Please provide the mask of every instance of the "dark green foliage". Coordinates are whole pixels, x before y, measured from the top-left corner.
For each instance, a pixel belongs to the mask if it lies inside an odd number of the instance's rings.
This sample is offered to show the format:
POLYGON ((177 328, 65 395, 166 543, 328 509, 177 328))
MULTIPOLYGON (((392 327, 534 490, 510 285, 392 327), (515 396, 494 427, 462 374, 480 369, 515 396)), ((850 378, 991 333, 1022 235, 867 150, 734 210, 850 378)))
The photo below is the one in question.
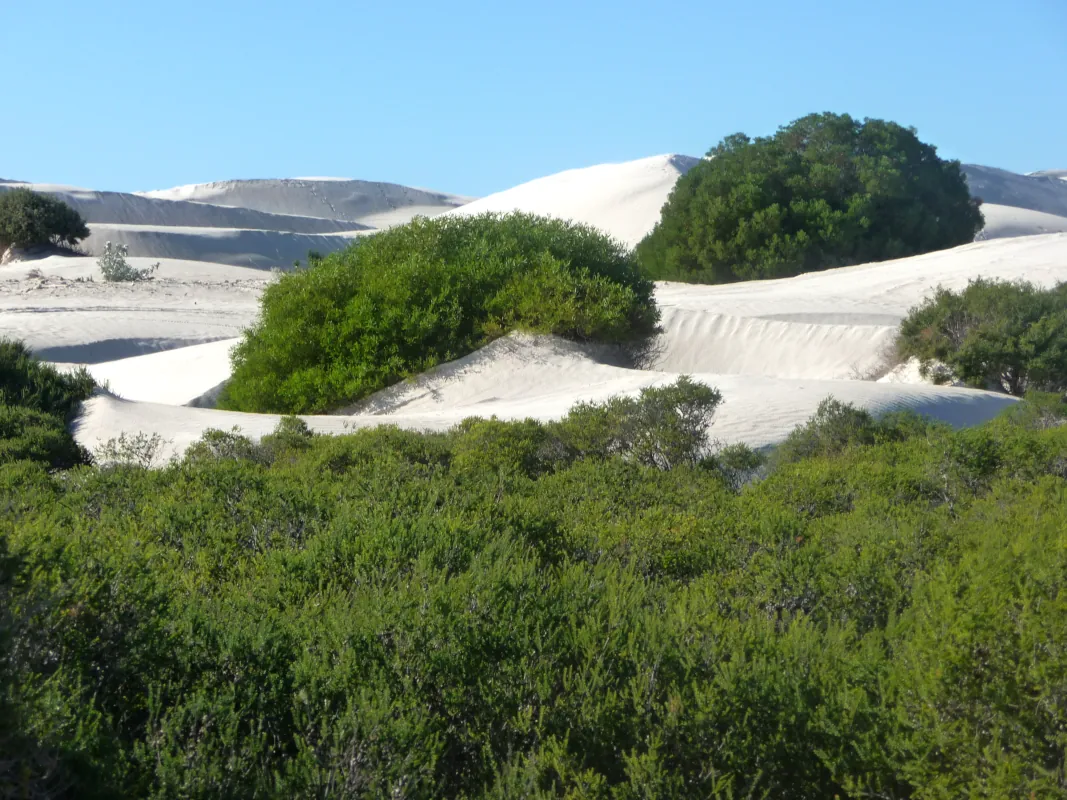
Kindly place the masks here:
POLYGON ((806 424, 795 429, 775 451, 771 460, 777 466, 811 458, 836 455, 851 447, 869 445, 902 440, 923 435, 932 430, 938 430, 941 426, 915 414, 907 412, 894 412, 877 419, 868 412, 829 396, 821 402, 815 414, 806 424))
POLYGON ((89 461, 89 456, 74 440, 67 430, 67 425, 73 418, 80 403, 91 395, 96 384, 84 368, 70 374, 62 374, 53 367, 39 361, 22 342, 0 338, 0 464, 23 460, 37 461, 54 468, 66 468, 89 461))
POLYGON ((781 128, 774 136, 752 139, 742 133, 728 137, 707 153, 713 158, 700 162, 678 181, 664 207, 661 221, 636 250, 644 273, 656 279, 712 283, 783 277, 835 267, 903 257, 971 242, 984 223, 977 201, 971 198, 958 162, 939 159, 935 148, 919 141, 914 130, 886 121, 823 113, 810 115, 781 128))
POLYGON ((234 374, 220 402, 233 410, 309 413, 341 406, 438 364, 464 355, 515 329, 618 344, 646 336, 654 330, 659 316, 652 298, 652 283, 639 275, 631 256, 617 243, 587 227, 520 214, 422 219, 362 239, 347 250, 309 262, 309 268, 285 276, 265 291, 261 319, 234 351, 234 374))
POLYGON ((90 397, 95 386, 93 379, 83 367, 70 374, 62 374, 50 365, 40 362, 22 342, 0 337, 0 404, 22 406, 66 419, 75 413, 79 404, 90 397))
MULTIPOLYGON (((724 484, 716 462, 749 470, 755 456, 726 449, 694 465, 678 457, 670 470, 645 465, 639 457, 580 456, 553 425, 474 419, 443 435, 379 428, 339 437, 316 436, 291 417, 258 446, 236 433, 212 433, 183 461, 160 470, 83 468, 55 474, 26 463, 0 465, 0 797, 578 797, 611 799, 645 797, 1067 797, 1067 627, 1067 426, 1044 423, 1060 413, 1048 398, 1033 398, 999 421, 960 433, 901 417, 875 422, 840 404, 827 404, 797 438, 815 442, 739 492, 724 484)), ((684 408, 707 408, 710 390, 683 382, 634 400, 665 411, 653 441, 672 441, 684 408)))
POLYGON ((12 245, 22 247, 47 244, 72 246, 89 235, 89 230, 80 214, 61 200, 50 195, 38 193, 26 188, 18 188, 0 193, 0 250, 12 245))
POLYGON ((902 324, 897 347, 902 357, 918 357, 922 374, 940 383, 958 380, 979 388, 996 388, 1020 397, 1028 391, 1067 392, 1067 283, 1044 291, 1025 281, 1012 282, 976 279, 959 293, 939 287, 934 295, 912 310, 902 324))
POLYGON ((665 469, 683 465, 693 466, 700 462, 708 447, 708 428, 715 411, 722 399, 720 391, 682 376, 673 384, 642 389, 637 397, 616 397, 604 403, 578 403, 554 428, 563 444, 582 456, 606 457, 616 455, 631 459, 645 465, 665 469))

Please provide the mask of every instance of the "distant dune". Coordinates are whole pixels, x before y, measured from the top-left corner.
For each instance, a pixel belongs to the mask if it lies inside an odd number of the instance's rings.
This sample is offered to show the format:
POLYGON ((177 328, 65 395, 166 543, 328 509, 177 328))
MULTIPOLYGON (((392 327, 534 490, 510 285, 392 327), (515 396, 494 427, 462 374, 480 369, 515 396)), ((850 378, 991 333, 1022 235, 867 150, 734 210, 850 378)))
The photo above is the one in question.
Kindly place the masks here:
POLYGON ((1059 216, 1067 216, 1067 182, 1046 174, 1023 175, 996 168, 967 164, 963 168, 972 195, 981 198, 985 203, 1022 208, 1059 216))
POLYGON ((357 180, 324 178, 289 179, 229 180, 140 193, 141 197, 161 199, 193 201, 287 215, 296 215, 338 220, 351 224, 379 227, 407 222, 416 215, 433 216, 469 202, 471 198, 392 184, 357 180))

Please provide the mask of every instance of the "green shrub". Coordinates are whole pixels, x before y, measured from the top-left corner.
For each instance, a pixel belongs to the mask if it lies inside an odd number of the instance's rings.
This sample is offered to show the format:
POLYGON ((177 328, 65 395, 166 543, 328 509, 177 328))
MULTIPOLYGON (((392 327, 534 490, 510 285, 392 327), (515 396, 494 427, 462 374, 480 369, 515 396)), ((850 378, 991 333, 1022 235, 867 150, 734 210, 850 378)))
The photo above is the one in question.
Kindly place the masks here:
POLYGON ((897 347, 902 356, 919 358, 921 375, 940 383, 958 380, 979 388, 996 388, 1020 397, 1028 391, 1067 392, 1067 283, 1044 291, 1025 281, 1010 282, 976 279, 959 293, 939 287, 935 294, 910 311, 901 326, 897 347))
POLYGON ((579 403, 553 428, 563 444, 584 457, 593 456, 603 458, 617 455, 632 459, 644 465, 665 469, 683 465, 693 466, 699 463, 708 450, 710 421, 722 399, 721 392, 682 375, 675 383, 659 387, 642 388, 638 397, 619 396, 602 403, 579 403))
POLYGON ((0 403, 15 406, 23 406, 68 420, 76 411, 80 403, 90 397, 96 383, 83 367, 69 374, 62 374, 50 365, 40 362, 23 342, 0 337, 0 403))
POLYGON ((72 246, 88 236, 90 232, 81 215, 64 202, 53 196, 35 192, 26 188, 18 188, 0 193, 0 250, 8 246, 27 247, 47 244, 72 246))
POLYGON ((920 142, 914 130, 890 122, 825 113, 809 115, 779 129, 774 136, 753 140, 741 133, 726 138, 678 181, 663 209, 662 219, 636 250, 643 272, 656 279, 712 283, 784 277, 827 268, 909 256, 971 242, 984 223, 976 201, 971 198, 958 162, 941 160, 932 146, 920 142))
POLYGON ((652 333, 658 319, 650 282, 639 275, 631 257, 621 245, 585 226, 519 214, 423 219, 370 236, 270 285, 264 293, 261 319, 233 352, 234 373, 219 403, 234 410, 307 413, 336 408, 441 363, 467 354, 513 329, 584 339, 622 343, 652 333))
POLYGON ((42 462, 52 468, 63 469, 89 462, 89 456, 74 440, 67 430, 63 418, 22 406, 11 406, 0 403, 0 464, 23 460, 42 462))

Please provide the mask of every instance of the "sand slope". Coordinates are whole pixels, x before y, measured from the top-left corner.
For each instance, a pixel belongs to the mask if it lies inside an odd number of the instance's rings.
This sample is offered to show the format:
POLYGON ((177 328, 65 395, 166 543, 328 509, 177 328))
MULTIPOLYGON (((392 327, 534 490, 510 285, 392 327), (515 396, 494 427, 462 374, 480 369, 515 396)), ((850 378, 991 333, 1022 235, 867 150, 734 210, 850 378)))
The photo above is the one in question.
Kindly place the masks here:
POLYGON ((967 178, 971 194, 982 199, 985 203, 1022 208, 1059 216, 1067 216, 1067 183, 1049 175, 1021 175, 1004 170, 966 163, 962 168, 967 178))
POLYGON ((135 256, 199 261, 261 269, 277 268, 290 269, 297 260, 306 265, 309 250, 325 254, 343 249, 366 230, 332 234, 310 234, 260 230, 133 225, 110 225, 92 224, 91 234, 81 245, 94 255, 103 252, 106 242, 125 245, 130 255, 135 256))
POLYGON ((408 221, 416 215, 433 216, 469 202, 470 198, 387 183, 342 179, 318 178, 232 180, 183 186, 162 190, 139 193, 142 197, 170 200, 189 200, 280 214, 318 217, 373 227, 383 227, 408 221))
POLYGON ((491 212, 519 211, 550 216, 582 222, 604 231, 631 248, 649 233, 659 220, 661 209, 679 177, 700 160, 680 155, 662 155, 619 164, 607 164, 567 171, 532 181, 473 202, 449 213, 463 215, 491 212))
POLYGON ((1067 232, 1067 216, 1058 216, 1028 209, 986 203, 981 207, 986 223, 984 229, 977 235, 976 240, 1036 235, 1059 232, 1067 232))
POLYGON ((0 191, 6 191, 19 186, 25 186, 35 191, 53 194, 77 210, 88 223, 107 223, 112 224, 254 229, 303 233, 334 233, 361 227, 348 222, 316 217, 275 214, 249 209, 214 205, 198 202, 162 200, 129 193, 97 191, 45 184, 12 184, 1 186, 0 191))

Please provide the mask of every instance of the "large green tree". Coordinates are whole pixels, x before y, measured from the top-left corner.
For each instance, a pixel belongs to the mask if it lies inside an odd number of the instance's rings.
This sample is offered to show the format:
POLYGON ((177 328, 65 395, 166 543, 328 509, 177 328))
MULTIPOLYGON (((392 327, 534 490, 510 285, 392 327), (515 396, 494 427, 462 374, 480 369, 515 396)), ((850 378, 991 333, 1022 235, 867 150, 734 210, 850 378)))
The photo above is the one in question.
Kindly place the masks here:
POLYGON ((709 151, 708 157, 679 180, 663 209, 661 221, 636 250, 642 269, 652 278, 711 283, 785 277, 828 268, 909 256, 971 242, 984 223, 977 200, 971 197, 958 162, 939 159, 935 148, 919 140, 914 129, 878 119, 859 121, 847 115, 825 113, 806 116, 782 128, 773 136, 753 139, 741 133, 729 136, 709 151))
POLYGON ((0 247, 5 248, 12 245, 22 247, 47 244, 72 246, 88 236, 90 232, 84 220, 78 212, 58 198, 20 187, 9 191, 0 192, 0 247))

